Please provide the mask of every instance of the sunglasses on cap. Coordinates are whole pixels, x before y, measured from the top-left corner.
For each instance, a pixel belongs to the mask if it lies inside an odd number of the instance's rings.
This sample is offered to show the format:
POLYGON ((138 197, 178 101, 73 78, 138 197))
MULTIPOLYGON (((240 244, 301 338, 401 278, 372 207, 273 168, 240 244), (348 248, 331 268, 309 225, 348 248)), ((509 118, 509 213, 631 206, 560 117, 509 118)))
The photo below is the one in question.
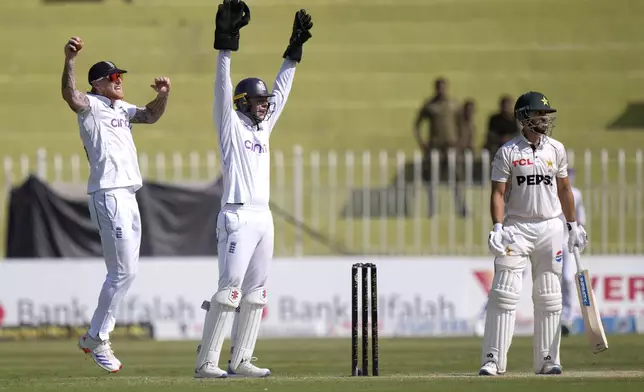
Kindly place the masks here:
POLYGON ((119 79, 123 80, 123 74, 119 72, 115 73, 113 73, 107 76, 108 79, 112 82, 116 82, 117 79, 119 79))
POLYGON ((98 81, 99 81, 106 78, 109 79, 110 82, 116 82, 117 79, 119 79, 123 80, 123 73, 119 72, 116 72, 100 78, 95 80, 98 81))

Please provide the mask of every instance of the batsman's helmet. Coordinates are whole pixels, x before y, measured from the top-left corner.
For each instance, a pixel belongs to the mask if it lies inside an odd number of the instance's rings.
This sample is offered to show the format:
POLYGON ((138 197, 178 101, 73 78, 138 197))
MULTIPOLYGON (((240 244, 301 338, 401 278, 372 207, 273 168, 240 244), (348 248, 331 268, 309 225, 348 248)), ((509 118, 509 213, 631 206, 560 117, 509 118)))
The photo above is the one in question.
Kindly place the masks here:
POLYGON ((233 101, 239 111, 245 114, 258 123, 269 118, 273 111, 273 104, 270 102, 265 117, 260 119, 252 113, 252 105, 249 98, 269 98, 275 96, 269 92, 265 82, 258 78, 247 78, 240 81, 237 85, 234 92, 233 101))
POLYGON ((514 107, 515 117, 524 127, 531 131, 543 134, 550 134, 554 126, 554 122, 555 118, 553 114, 556 113, 556 109, 552 108, 549 101, 545 95, 539 92, 531 91, 520 96, 517 100, 514 107))

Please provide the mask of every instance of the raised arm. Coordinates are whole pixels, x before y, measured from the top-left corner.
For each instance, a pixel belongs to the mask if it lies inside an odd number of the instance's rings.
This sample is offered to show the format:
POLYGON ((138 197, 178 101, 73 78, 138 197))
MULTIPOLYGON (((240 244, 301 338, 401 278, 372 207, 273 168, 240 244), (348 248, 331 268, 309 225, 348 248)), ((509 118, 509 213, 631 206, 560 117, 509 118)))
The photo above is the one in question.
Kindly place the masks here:
POLYGON ((274 124, 281 114, 285 106, 292 87, 296 68, 296 61, 286 58, 283 63, 275 79, 272 92, 275 96, 271 98, 271 102, 274 106, 274 110, 270 120, 274 124))
POLYGON ((65 59, 64 68, 62 76, 61 92, 63 98, 74 112, 79 113, 90 107, 89 98, 82 92, 78 91, 75 87, 75 58, 78 53, 83 48, 83 41, 78 37, 72 37, 67 43, 64 48, 65 54, 65 59))
POLYGON ((230 75, 231 61, 231 52, 239 50, 240 30, 250 22, 250 9, 243 1, 235 0, 224 0, 218 7, 216 18, 215 34, 213 47, 218 51, 215 80, 213 110, 213 120, 220 138, 220 142, 223 142, 222 138, 231 133, 234 115, 233 98, 233 88, 230 75))
POLYGON ((231 131, 234 112, 233 101, 232 102, 233 88, 230 75, 231 61, 231 50, 219 50, 217 59, 215 80, 213 113, 214 123, 220 135, 231 131))
POLYGON ((152 124, 158 121, 165 111, 167 105, 171 83, 169 78, 165 77, 159 77, 154 79, 154 84, 150 86, 157 92, 157 97, 142 108, 137 108, 130 121, 133 123, 139 123, 152 124))
POLYGON ((301 62, 303 53, 303 46, 312 36, 310 30, 313 25, 311 16, 303 8, 295 13, 292 33, 287 47, 283 55, 284 60, 275 80, 273 88, 273 92, 274 96, 271 100, 274 105, 274 112, 270 119, 271 125, 275 123, 281 114, 288 98, 292 85, 295 73, 296 64, 301 62))

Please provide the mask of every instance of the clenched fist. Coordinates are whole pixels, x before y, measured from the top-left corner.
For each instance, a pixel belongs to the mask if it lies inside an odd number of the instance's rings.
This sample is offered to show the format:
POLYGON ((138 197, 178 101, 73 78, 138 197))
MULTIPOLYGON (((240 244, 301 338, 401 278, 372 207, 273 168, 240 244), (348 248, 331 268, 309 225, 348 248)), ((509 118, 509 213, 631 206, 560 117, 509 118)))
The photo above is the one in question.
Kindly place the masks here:
POLYGON ((150 86, 159 94, 163 94, 167 95, 169 93, 171 84, 170 79, 166 77, 158 77, 154 79, 154 83, 150 86))
POLYGON ((84 44, 81 38, 75 36, 70 38, 70 39, 66 44, 64 48, 64 50, 66 58, 74 58, 83 47, 84 44))

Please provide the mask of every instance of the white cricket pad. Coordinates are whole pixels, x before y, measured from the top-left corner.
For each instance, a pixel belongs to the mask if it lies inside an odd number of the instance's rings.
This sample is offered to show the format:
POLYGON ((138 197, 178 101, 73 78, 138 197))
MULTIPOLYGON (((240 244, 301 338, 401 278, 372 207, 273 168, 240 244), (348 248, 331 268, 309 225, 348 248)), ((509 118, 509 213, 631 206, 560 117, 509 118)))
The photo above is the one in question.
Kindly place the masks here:
POLYGON ((242 361, 249 361, 253 354, 259 331, 263 309, 267 303, 267 296, 265 287, 260 287, 245 295, 241 303, 238 318, 238 330, 235 332, 236 340, 231 359, 230 368, 235 371, 242 361))
POLYGON ((516 307, 520 298, 520 293, 522 286, 522 274, 521 270, 513 270, 505 269, 497 266, 498 270, 495 274, 491 290, 490 289, 487 308, 486 321, 481 361, 482 365, 491 361, 497 363, 498 373, 505 373, 507 364, 507 354, 510 347, 514 331, 516 315, 516 307))
POLYGON ((195 370, 200 369, 205 363, 209 362, 217 366, 218 364, 225 335, 228 331, 236 308, 239 305, 242 294, 240 288, 230 287, 219 291, 212 296, 209 310, 207 312, 204 324, 202 339, 195 366, 195 370))
POLYGON ((538 374, 546 364, 551 364, 560 365, 560 350, 561 331, 560 324, 562 309, 561 277, 553 272, 546 272, 536 276, 533 281, 533 291, 532 296, 534 304, 534 325, 533 360, 534 372, 538 374))
POLYGON ((233 351, 235 346, 237 343, 237 336, 239 320, 240 307, 237 307, 236 310, 233 320, 231 334, 231 340, 230 355, 232 356, 233 351))

